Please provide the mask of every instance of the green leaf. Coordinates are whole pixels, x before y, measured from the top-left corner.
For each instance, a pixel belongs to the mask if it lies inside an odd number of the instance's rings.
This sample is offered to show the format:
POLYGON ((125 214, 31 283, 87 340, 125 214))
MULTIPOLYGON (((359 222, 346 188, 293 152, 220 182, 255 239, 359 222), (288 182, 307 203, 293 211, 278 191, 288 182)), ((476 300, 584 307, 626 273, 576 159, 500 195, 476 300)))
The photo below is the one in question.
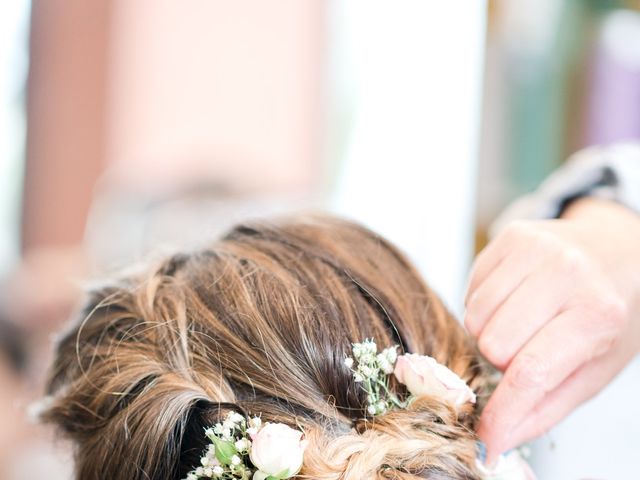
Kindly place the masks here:
POLYGON ((237 454, 237 450, 232 442, 222 440, 216 437, 212 439, 215 445, 215 455, 217 459, 221 464, 226 465, 230 465, 232 456, 237 454))

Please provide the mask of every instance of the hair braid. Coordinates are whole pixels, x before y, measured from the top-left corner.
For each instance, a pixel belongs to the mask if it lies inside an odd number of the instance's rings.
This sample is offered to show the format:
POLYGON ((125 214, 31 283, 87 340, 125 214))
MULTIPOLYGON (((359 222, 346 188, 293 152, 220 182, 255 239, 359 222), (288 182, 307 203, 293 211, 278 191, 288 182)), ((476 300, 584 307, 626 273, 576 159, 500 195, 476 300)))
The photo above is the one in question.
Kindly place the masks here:
POLYGON ((349 434, 332 437, 329 429, 315 429, 308 433, 309 445, 305 454, 305 464, 299 478, 323 480, 410 479, 423 478, 430 479, 451 478, 469 480, 475 480, 479 477, 473 466, 475 461, 475 436, 464 423, 466 413, 462 412, 460 418, 452 407, 438 399, 426 396, 418 398, 405 410, 394 410, 359 425, 364 429, 360 434, 353 428, 349 434))

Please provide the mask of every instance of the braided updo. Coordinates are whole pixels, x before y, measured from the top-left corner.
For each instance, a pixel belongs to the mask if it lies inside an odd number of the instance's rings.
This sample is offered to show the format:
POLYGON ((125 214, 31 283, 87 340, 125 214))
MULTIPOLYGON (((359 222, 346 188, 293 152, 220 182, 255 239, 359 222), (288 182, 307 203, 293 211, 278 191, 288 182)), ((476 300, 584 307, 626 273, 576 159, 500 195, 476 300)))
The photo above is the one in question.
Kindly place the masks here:
MULTIPOLYGON (((59 340, 48 386, 50 400, 42 418, 59 426, 75 443, 76 478, 121 480, 180 479, 197 464, 207 442, 203 429, 219 420, 228 409, 262 415, 262 419, 302 427, 309 442, 298 478, 325 480, 412 479, 477 479, 474 430, 487 388, 487 372, 475 346, 402 254, 385 240, 359 225, 333 218, 312 216, 278 222, 239 225, 216 243, 194 252, 174 254, 145 272, 123 276, 89 292, 87 303, 77 320, 59 340), (437 397, 418 397, 409 407, 366 419, 367 397, 344 364, 353 342, 374 338, 381 348, 397 345, 403 350, 432 356, 462 377, 479 394, 478 404, 467 404, 457 410, 437 397)), ((399 396, 407 395, 401 384, 390 383, 399 396)))

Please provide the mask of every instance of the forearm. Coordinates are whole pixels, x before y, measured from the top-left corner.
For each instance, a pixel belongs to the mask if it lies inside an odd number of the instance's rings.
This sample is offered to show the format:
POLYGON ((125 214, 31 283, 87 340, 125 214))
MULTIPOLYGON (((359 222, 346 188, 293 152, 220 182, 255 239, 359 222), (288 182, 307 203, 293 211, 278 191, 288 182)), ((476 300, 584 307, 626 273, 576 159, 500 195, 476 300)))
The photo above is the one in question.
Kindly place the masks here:
POLYGON ((34 2, 32 12, 32 26, 30 46, 30 69, 28 89, 28 128, 22 227, 22 245, 24 254, 38 248, 67 247, 81 243, 94 185, 103 166, 106 74, 108 18, 108 2, 101 0, 90 2, 75 0, 61 3, 34 2))

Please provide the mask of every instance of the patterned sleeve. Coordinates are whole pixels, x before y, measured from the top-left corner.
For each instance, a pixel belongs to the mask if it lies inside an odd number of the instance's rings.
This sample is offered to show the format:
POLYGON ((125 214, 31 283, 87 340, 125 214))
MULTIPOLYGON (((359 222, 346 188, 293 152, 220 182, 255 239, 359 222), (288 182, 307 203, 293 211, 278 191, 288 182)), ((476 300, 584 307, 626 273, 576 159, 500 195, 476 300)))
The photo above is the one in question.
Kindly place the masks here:
POLYGON ((537 190, 518 199, 506 208, 491 226, 490 233, 492 238, 511 221, 519 219, 540 219, 557 218, 568 203, 576 198, 584 196, 595 196, 612 200, 624 205, 640 213, 640 143, 625 143, 604 147, 591 147, 580 151, 570 157, 565 164, 548 177, 537 190))

